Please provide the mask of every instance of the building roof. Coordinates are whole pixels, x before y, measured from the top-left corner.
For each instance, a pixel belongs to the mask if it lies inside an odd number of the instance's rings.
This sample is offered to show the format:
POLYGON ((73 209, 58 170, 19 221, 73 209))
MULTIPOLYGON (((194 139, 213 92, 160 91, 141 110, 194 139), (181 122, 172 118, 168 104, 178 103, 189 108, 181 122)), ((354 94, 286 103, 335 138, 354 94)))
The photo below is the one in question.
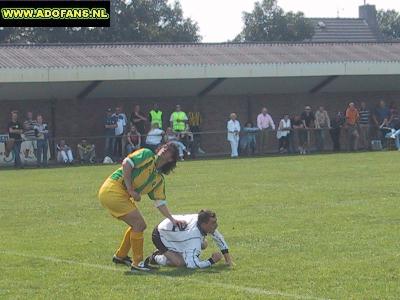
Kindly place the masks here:
POLYGON ((356 18, 310 18, 314 25, 315 32, 311 40, 313 42, 376 42, 380 41, 380 37, 378 33, 373 30, 364 19, 356 18))
POLYGON ((16 69, 27 68, 31 69, 44 68, 66 68, 128 66, 132 67, 161 66, 197 66, 236 65, 310 63, 365 62, 381 62, 400 61, 400 43, 305 43, 293 44, 271 43, 239 44, 235 43, 225 43, 221 44, 107 44, 65 45, 0 45, 0 70, 9 68, 16 69))

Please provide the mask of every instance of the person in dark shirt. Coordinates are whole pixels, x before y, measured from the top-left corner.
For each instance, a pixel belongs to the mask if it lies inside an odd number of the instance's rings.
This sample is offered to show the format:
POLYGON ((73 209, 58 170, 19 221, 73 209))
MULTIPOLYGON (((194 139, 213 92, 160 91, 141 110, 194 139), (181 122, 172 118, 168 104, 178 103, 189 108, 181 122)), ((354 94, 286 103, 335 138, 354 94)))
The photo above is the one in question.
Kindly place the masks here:
POLYGON ((390 112, 385 103, 382 99, 379 103, 379 105, 375 108, 374 113, 372 117, 374 126, 379 130, 379 139, 380 139, 383 146, 385 147, 386 143, 386 141, 385 137, 388 132, 387 128, 389 124, 388 124, 390 116, 390 112))
POLYGON ((331 126, 330 133, 333 145, 333 151, 337 152, 338 150, 339 152, 341 147, 340 144, 341 129, 345 121, 345 117, 343 113, 342 112, 338 112, 335 116, 331 121, 331 126))
POLYGON ((116 136, 115 138, 115 129, 117 126, 117 118, 114 116, 111 108, 108 108, 106 113, 106 117, 104 122, 105 132, 105 156, 112 157, 113 157, 113 154, 116 136))
POLYGON ((130 120, 131 124, 135 126, 138 132, 142 135, 146 134, 145 133, 145 123, 147 120, 147 118, 142 115, 140 110, 140 106, 135 104, 133 112, 131 113, 130 120))
POLYGON ((14 166, 17 167, 22 167, 20 155, 22 139, 21 135, 23 132, 23 127, 19 121, 18 120, 18 112, 16 111, 12 111, 11 114, 11 121, 9 122, 7 127, 8 129, 10 139, 9 144, 13 144, 12 149, 15 158, 14 162, 14 166))
POLYGON ((291 121, 291 125, 295 134, 297 134, 298 138, 298 149, 300 154, 306 154, 305 145, 307 142, 307 133, 305 129, 305 126, 301 118, 301 116, 297 115, 295 115, 291 121))
POLYGON ((304 128, 306 129, 307 137, 307 143, 305 144, 304 151, 303 155, 304 154, 309 150, 311 142, 311 129, 315 127, 315 116, 310 106, 305 106, 305 110, 303 111, 301 115, 301 119, 303 122, 304 128))

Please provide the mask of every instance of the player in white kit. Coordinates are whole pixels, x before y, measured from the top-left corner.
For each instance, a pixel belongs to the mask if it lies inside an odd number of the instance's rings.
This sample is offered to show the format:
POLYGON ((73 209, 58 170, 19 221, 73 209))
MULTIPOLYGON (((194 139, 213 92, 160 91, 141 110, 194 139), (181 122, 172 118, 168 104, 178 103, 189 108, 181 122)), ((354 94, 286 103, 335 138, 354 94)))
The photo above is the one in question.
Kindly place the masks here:
POLYGON ((198 214, 178 215, 173 218, 184 221, 188 224, 183 227, 179 228, 172 223, 168 218, 163 221, 154 229, 152 236, 153 243, 158 249, 144 261, 147 266, 155 265, 165 265, 178 267, 197 268, 206 268, 211 266, 216 263, 224 257, 226 264, 232 267, 233 263, 229 253, 228 246, 223 237, 216 229, 218 227, 216 214, 209 210, 201 210, 198 214), (201 250, 208 246, 205 239, 207 235, 211 236, 221 252, 215 252, 208 260, 200 260, 200 256, 201 250))

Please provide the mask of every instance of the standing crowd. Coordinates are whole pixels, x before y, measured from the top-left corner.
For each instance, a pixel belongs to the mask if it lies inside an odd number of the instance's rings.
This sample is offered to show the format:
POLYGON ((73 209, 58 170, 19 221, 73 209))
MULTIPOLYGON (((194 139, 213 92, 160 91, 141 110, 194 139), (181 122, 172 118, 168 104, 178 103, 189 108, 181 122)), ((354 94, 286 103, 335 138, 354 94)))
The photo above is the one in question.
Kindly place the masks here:
POLYGON ((331 118, 323 106, 319 106, 315 113, 308 104, 302 113, 293 115, 284 114, 276 127, 274 122, 266 107, 262 108, 256 119, 256 127, 249 121, 242 128, 236 113, 231 113, 227 126, 227 139, 231 147, 231 157, 237 157, 241 155, 265 154, 273 132, 278 140, 278 147, 279 153, 295 153, 306 154, 312 151, 321 152, 327 150, 340 151, 344 148, 341 142, 345 141, 346 146, 345 150, 353 151, 362 150, 377 150, 391 147, 392 140, 399 151, 400 149, 400 115, 396 105, 392 102, 388 107, 382 99, 377 106, 370 111, 365 102, 361 102, 358 108, 354 102, 350 102, 344 111, 336 111, 331 118), (328 135, 331 139, 332 148, 328 150, 328 135))

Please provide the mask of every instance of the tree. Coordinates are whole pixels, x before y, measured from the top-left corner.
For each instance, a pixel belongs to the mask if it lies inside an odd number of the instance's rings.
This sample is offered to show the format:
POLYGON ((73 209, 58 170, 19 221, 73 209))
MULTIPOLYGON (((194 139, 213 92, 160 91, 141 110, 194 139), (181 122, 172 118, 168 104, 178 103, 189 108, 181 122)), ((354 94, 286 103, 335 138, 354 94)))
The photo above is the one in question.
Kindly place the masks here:
POLYGON ((262 0, 262 2, 256 2, 253 10, 251 13, 243 12, 244 29, 235 39, 235 41, 247 42, 260 41, 301 41, 311 38, 314 32, 314 28, 312 23, 304 17, 304 15, 301 11, 296 13, 292 12, 285 13, 277 4, 277 0, 262 0))
POLYGON ((182 9, 179 2, 169 5, 167 0, 134 0, 129 1, 121 0, 111 0, 111 27, 88 28, 82 27, 63 27, 57 28, 53 27, 41 28, 16 28, 11 31, 0 30, 0 42, 37 43, 68 43, 137 42, 197 42, 201 40, 197 23, 188 18, 184 18, 182 9))
POLYGON ((377 18, 378 24, 380 30, 384 36, 386 38, 390 40, 393 39, 400 39, 400 15, 397 11, 393 10, 389 10, 385 11, 384 10, 380 10, 377 14, 377 18))

